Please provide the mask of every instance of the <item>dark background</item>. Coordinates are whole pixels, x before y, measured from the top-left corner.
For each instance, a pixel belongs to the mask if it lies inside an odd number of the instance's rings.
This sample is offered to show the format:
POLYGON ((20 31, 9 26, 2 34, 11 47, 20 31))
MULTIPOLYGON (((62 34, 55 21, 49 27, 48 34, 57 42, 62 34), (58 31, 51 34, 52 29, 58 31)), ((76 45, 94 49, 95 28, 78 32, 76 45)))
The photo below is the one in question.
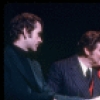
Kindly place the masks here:
MULTIPOLYGON (((6 30, 6 28, 8 25, 10 20, 16 15, 22 12, 28 12, 33 13, 41 17, 44 22, 44 27, 43 38, 44 42, 39 50, 36 58, 40 63, 42 67, 43 73, 45 77, 45 78, 52 63, 61 59, 63 59, 73 55, 75 52, 77 47, 77 43, 79 39, 84 32, 88 30, 100 30, 100 3, 6 3, 4 7, 4 30, 6 30)), ((5 44, 7 44, 6 42, 5 44)))

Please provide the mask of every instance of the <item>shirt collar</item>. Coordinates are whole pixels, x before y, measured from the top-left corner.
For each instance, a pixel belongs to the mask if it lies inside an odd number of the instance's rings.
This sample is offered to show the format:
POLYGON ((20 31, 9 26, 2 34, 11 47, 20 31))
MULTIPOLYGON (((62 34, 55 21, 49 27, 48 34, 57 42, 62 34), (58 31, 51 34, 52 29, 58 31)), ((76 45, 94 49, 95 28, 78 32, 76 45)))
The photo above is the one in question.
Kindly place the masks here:
POLYGON ((92 68, 90 68, 86 66, 80 59, 78 59, 81 66, 80 66, 82 69, 83 75, 86 76, 86 72, 88 69, 89 68, 89 69, 92 75, 92 68))

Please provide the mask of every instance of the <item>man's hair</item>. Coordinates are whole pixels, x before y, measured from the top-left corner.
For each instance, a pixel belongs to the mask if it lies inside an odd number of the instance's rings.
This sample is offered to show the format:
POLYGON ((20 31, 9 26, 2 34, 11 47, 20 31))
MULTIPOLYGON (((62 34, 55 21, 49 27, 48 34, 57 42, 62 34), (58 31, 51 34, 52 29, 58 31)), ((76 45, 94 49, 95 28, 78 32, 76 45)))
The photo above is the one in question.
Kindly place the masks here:
POLYGON ((86 31, 85 34, 83 34, 79 42, 78 43, 78 54, 81 55, 85 55, 84 48, 87 48, 90 52, 94 50, 96 47, 98 42, 100 42, 100 31, 86 31))
POLYGON ((34 31, 35 25, 35 23, 38 21, 41 25, 43 29, 43 20, 42 22, 41 18, 34 14, 30 13, 22 13, 16 16, 12 19, 8 28, 9 28, 8 32, 7 35, 8 33, 8 38, 9 38, 11 43, 15 41, 17 39, 18 39, 19 34, 23 34, 23 30, 25 27, 28 33, 30 33, 33 29, 34 31))

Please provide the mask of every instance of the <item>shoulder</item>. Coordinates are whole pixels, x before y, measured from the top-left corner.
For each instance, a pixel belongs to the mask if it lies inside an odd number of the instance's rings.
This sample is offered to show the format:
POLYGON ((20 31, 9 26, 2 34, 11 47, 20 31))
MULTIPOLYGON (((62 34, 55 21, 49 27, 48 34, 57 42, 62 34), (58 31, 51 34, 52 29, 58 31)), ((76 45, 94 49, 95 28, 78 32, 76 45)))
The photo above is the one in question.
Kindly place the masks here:
POLYGON ((4 54, 8 54, 9 55, 13 54, 13 50, 14 51, 11 45, 8 45, 4 47, 4 54))
POLYGON ((65 66, 70 64, 74 61, 77 60, 77 55, 73 55, 73 56, 60 60, 53 63, 52 65, 61 66, 65 66))
POLYGON ((8 53, 7 52, 10 47, 8 45, 4 47, 4 53, 8 53))
POLYGON ((9 49, 11 49, 9 45, 5 47, 4 48, 4 59, 9 57, 10 54, 12 54, 11 50, 9 49))
POLYGON ((75 65, 77 65, 78 61, 77 60, 77 55, 73 55, 73 56, 60 60, 55 62, 51 65, 50 70, 61 72, 64 72, 66 69, 66 71, 71 70, 69 69, 75 65))

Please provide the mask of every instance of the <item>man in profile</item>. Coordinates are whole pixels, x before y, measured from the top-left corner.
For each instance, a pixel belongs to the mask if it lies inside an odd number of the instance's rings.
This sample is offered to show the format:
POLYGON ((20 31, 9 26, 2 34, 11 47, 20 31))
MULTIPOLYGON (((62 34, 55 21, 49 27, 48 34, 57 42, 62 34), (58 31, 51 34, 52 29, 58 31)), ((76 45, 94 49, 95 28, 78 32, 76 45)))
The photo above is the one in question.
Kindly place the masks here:
POLYGON ((100 73, 100 31, 92 31, 90 30, 83 34, 83 35, 80 40, 78 44, 78 49, 79 47, 77 54, 73 55, 73 56, 66 59, 64 59, 60 61, 58 61, 51 65, 50 71, 48 75, 48 83, 49 85, 55 93, 58 93, 62 95, 66 95, 70 97, 72 96, 76 96, 84 98, 92 98, 98 96, 100 96, 100 74, 97 73, 100 73))

